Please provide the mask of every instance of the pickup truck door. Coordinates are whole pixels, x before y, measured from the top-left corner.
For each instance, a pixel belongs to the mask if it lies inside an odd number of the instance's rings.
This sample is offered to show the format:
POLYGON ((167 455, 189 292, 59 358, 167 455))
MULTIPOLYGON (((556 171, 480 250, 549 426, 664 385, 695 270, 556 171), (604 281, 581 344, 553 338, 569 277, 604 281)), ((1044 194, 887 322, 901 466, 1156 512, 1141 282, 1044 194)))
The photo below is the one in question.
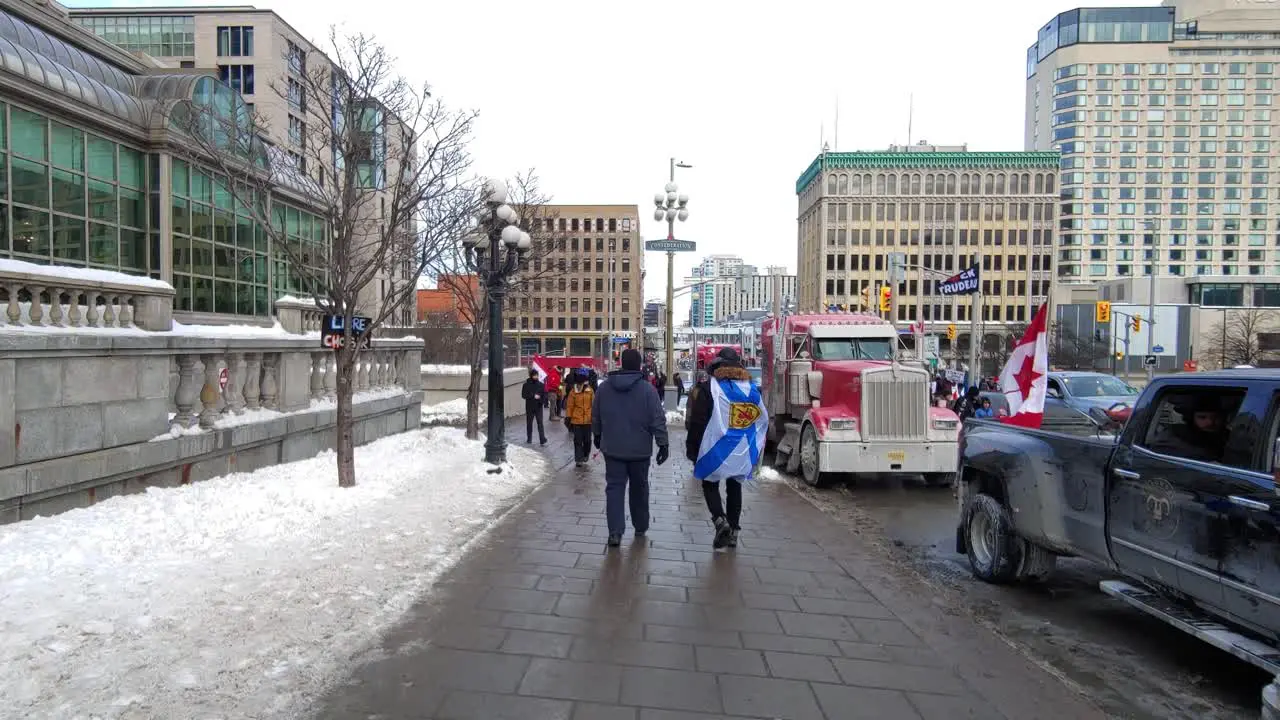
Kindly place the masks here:
POLYGON ((1242 468, 1229 440, 1208 450, 1187 439, 1198 437, 1187 432, 1196 402, 1214 402, 1221 408, 1220 417, 1230 423, 1245 398, 1245 388, 1203 381, 1192 387, 1171 382, 1143 398, 1116 450, 1109 470, 1108 533, 1113 558, 1122 570, 1187 594, 1197 602, 1221 611, 1224 601, 1220 569, 1224 557, 1228 500, 1249 472, 1247 462, 1242 468))
POLYGON ((1221 568, 1224 589, 1225 609, 1241 623, 1275 639, 1280 638, 1280 502, 1274 480, 1280 448, 1280 394, 1261 392, 1250 395, 1234 424, 1233 431, 1251 439, 1253 471, 1234 476, 1227 508, 1227 544, 1221 568))

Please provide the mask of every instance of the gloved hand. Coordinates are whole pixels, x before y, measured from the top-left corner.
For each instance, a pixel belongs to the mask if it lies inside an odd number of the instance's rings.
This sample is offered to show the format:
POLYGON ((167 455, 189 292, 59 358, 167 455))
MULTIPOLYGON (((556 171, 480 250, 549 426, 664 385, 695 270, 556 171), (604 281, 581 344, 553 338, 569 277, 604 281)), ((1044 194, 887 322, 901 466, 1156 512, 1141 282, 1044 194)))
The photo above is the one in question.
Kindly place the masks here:
POLYGON ((656 464, 660 466, 668 460, 669 456, 669 445, 661 445, 658 449, 656 459, 656 464))
POLYGON ((593 442, 595 449, 599 450, 601 446, 601 439, 600 435, 593 435, 593 442))

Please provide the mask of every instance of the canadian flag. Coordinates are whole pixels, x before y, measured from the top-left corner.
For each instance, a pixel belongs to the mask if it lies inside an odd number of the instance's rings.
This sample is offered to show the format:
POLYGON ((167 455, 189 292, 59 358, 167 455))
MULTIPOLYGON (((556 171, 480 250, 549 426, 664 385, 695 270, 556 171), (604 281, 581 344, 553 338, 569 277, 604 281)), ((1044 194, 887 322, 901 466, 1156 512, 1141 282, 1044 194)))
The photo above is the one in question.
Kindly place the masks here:
POLYGON ((1018 341, 1000 375, 1000 390, 1005 396, 1009 406, 1009 416, 999 418, 1003 422, 1023 427, 1036 429, 1041 428, 1047 391, 1048 357, 1047 334, 1047 304, 1040 307, 1025 335, 1018 341))
POLYGON ((531 358, 531 367, 537 372, 539 381, 545 383, 548 376, 548 372, 547 368, 552 367, 549 360, 543 356, 536 355, 531 358))

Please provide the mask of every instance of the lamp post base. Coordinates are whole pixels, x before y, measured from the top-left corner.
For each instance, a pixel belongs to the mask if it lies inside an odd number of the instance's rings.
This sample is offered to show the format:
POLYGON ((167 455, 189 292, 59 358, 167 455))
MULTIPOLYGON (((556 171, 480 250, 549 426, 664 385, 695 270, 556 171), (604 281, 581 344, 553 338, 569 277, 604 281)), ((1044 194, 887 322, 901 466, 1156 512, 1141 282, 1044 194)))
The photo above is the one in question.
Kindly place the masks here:
POLYGON ((485 455, 484 462, 491 465, 500 466, 506 462, 506 451, 507 443, 500 438, 495 442, 486 441, 485 446, 485 455))

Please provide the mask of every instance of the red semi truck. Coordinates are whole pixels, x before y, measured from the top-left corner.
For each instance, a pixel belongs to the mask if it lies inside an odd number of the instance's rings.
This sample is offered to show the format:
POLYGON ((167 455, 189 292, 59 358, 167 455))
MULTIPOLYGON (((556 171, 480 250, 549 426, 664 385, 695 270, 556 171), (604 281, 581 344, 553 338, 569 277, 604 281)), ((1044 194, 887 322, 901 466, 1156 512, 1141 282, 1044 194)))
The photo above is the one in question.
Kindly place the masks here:
POLYGON ((930 373, 920 365, 897 362, 897 330, 878 316, 860 313, 792 315, 765 320, 762 335, 764 358, 761 388, 770 416, 769 440, 776 449, 776 464, 791 473, 799 470, 806 483, 821 487, 838 474, 881 473, 921 473, 930 485, 952 485, 958 466, 959 418, 948 409, 933 406, 930 401, 930 373))

